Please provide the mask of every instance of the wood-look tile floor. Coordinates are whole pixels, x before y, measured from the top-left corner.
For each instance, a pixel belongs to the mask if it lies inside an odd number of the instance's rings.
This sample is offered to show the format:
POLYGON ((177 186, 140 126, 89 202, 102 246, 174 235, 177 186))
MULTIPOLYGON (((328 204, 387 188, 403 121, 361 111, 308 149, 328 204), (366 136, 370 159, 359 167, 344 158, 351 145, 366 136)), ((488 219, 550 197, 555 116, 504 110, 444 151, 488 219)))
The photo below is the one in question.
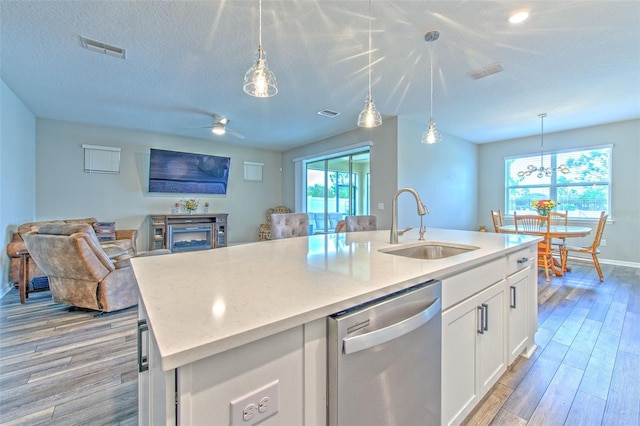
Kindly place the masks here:
POLYGON ((95 312, 77 311, 69 312, 68 306, 53 303, 49 291, 31 293, 25 305, 20 304, 17 290, 12 290, 0 300, 0 425, 39 425, 44 424, 67 425, 137 425, 137 350, 136 337, 137 309, 133 308, 95 318, 95 312))
MULTIPOLYGON (((519 358, 503 376, 473 413, 465 420, 465 424, 482 425, 640 425, 640 269, 603 265, 606 282, 600 283, 593 267, 576 266, 565 277, 555 277, 547 284, 543 273, 539 279, 539 330, 535 339, 539 347, 530 359, 519 358)), ((88 312, 69 312, 66 306, 53 304, 48 292, 32 293, 26 304, 21 306, 16 290, 0 299, 0 424, 111 425, 135 425, 137 418, 136 311, 132 309, 98 318, 88 312)))

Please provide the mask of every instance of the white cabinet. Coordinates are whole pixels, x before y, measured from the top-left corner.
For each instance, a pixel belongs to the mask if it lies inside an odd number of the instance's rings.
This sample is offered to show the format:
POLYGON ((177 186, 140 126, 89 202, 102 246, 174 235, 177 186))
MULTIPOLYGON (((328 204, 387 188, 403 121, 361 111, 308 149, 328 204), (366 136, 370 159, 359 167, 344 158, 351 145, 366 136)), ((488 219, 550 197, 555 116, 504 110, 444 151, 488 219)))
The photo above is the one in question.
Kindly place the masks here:
POLYGON ((138 312, 138 425, 176 425, 175 369, 168 372, 162 371, 160 367, 160 357, 154 337, 148 327, 146 314, 140 302, 138 312))
POLYGON ((508 275, 507 280, 508 308, 508 361, 510 365, 521 354, 527 357, 535 350, 534 338, 537 321, 537 313, 536 256, 535 249, 525 249, 517 252, 507 257, 507 269, 508 275))
POLYGON ((505 281, 501 280, 483 291, 450 308, 443 312, 442 324, 442 424, 459 424, 506 369, 505 330, 506 323, 505 312, 505 281))

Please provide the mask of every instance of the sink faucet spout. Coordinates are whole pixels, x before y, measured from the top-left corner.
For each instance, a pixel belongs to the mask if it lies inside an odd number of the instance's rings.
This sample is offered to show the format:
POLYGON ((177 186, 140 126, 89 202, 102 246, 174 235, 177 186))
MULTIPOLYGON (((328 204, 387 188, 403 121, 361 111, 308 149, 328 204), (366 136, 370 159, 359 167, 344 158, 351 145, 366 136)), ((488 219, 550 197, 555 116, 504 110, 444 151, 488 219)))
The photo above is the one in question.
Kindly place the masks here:
POLYGON ((404 192, 408 192, 412 194, 416 200, 417 206, 418 215, 421 217, 428 213, 429 213, 429 209, 423 204, 417 191, 411 188, 400 188, 396 193, 393 198, 392 207, 392 222, 390 236, 390 244, 397 244, 399 232, 398 231, 398 211, 397 200, 399 195, 404 192))

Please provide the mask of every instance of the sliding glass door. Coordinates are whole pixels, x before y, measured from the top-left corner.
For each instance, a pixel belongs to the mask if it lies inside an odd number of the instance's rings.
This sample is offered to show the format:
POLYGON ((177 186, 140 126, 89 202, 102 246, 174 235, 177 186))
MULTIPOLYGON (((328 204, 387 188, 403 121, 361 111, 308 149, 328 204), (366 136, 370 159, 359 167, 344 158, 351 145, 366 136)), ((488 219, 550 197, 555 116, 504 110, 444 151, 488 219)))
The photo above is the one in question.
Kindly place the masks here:
POLYGON ((334 232, 337 223, 348 215, 366 215, 370 212, 369 193, 370 172, 369 163, 369 154, 368 150, 318 159, 306 160, 306 210, 309 215, 312 233, 327 233, 334 232))

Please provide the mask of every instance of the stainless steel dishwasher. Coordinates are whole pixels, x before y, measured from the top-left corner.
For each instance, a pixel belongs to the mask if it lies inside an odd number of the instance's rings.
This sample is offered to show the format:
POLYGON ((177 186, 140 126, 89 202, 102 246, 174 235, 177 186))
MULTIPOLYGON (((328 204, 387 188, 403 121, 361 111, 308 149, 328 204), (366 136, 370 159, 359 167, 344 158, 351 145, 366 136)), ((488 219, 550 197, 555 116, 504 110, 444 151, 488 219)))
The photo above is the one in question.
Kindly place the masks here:
POLYGON ((440 425, 441 417, 441 281, 429 281, 328 317, 328 425, 351 426, 359 425, 412 426, 440 425))

